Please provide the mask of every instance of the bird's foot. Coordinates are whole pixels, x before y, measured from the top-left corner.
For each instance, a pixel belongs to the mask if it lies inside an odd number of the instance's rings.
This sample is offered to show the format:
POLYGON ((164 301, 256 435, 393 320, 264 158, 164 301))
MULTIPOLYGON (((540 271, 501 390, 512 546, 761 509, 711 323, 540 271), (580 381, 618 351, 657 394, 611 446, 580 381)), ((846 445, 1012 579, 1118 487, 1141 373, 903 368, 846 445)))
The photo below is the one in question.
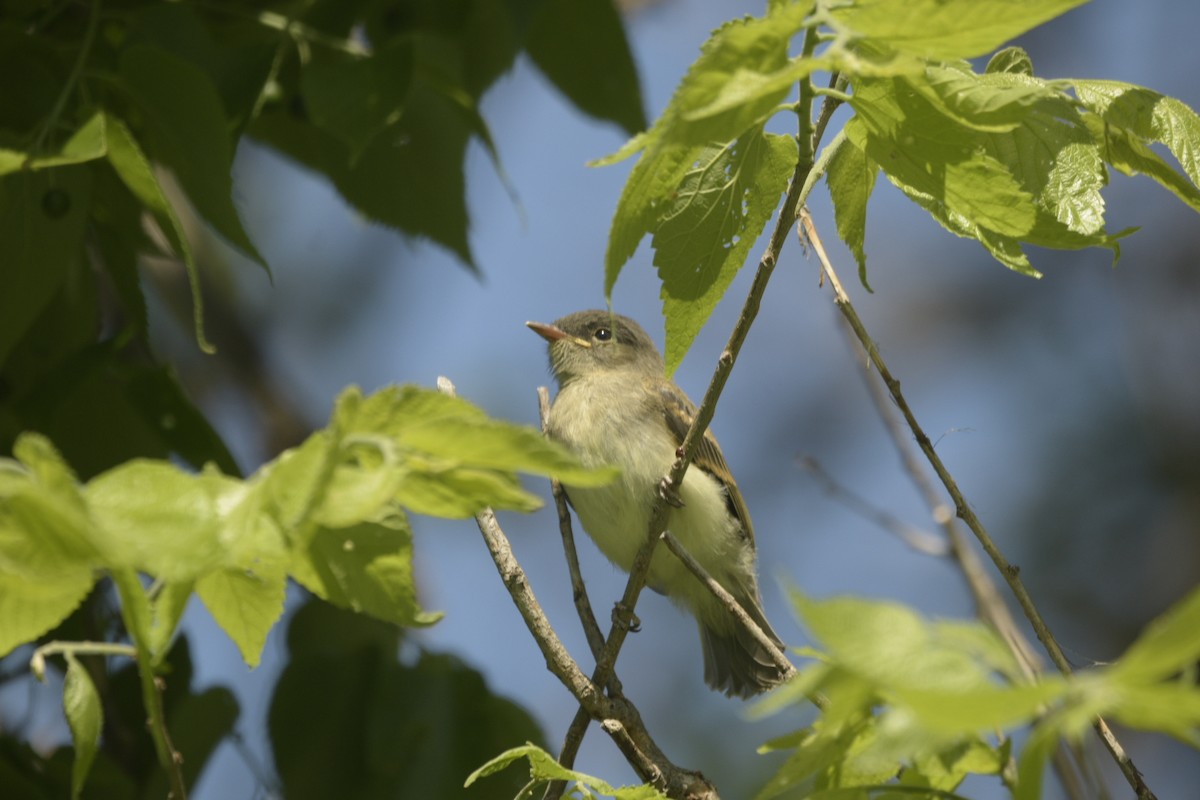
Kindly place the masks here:
POLYGON ((619 601, 614 604, 612 611, 611 618, 613 625, 621 628, 631 633, 638 633, 641 629, 641 625, 640 620, 635 613, 621 602, 619 601))
POLYGON ((675 508, 681 508, 685 505, 677 490, 671 483, 667 477, 663 477, 659 483, 658 492, 661 498, 670 505, 675 508))

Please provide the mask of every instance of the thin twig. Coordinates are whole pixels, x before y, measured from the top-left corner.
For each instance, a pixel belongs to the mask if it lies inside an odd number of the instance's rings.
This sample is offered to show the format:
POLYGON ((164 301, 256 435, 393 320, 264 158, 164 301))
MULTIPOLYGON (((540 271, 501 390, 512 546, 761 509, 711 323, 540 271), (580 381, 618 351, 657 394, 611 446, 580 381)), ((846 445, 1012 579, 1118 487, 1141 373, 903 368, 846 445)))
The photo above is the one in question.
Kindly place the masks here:
MULTIPOLYGON (((597 622, 587 594, 580 567, 565 493, 559 481, 552 480, 551 487, 559 522, 560 533, 572 586, 573 599, 589 646, 596 662, 601 658, 604 646, 604 636, 597 622)), ((567 768, 572 768, 591 718, 582 705, 577 711, 569 727, 558 757, 559 764, 567 768)), ((550 404, 548 387, 540 386, 537 390, 540 426, 544 432, 547 427, 550 404)), ((566 788, 566 781, 552 781, 547 787, 542 800, 559 800, 566 788)), ((610 696, 621 695, 620 681, 614 672, 607 685, 610 696)))
MULTIPOLYGON (((570 655, 552 627, 492 510, 488 508, 476 514, 475 519, 503 582, 546 661, 547 668, 567 687, 592 719, 599 720, 640 777, 671 797, 692 800, 719 800, 716 790, 701 773, 676 766, 668 759, 649 734, 636 707, 623 697, 607 697, 600 687, 604 684, 591 681, 570 655)), ((447 378, 439 377, 437 383, 440 391, 453 396, 456 390, 447 378)))
MULTIPOLYGON (((900 391, 900 384, 887 367, 852 304, 827 256, 810 217, 804 213, 799 219, 806 237, 811 242, 834 291, 836 307, 843 315, 888 389, 889 394, 904 418, 918 445, 954 502, 956 514, 973 533, 1009 587, 1053 663, 1064 676, 1072 674, 1072 667, 1019 577, 1019 568, 1009 562, 999 549, 967 502, 900 391)), ((1094 728, 1140 800, 1155 800, 1155 795, 1144 782, 1140 773, 1102 718, 1097 718, 1094 728)))
POLYGON ((663 543, 752 635, 760 646, 764 648, 781 671, 783 680, 790 679, 796 671, 794 666, 779 647, 769 638, 729 592, 715 579, 708 572, 668 530, 661 535, 663 543))
POLYGON ((872 503, 865 498, 835 480, 814 458, 807 457, 800 460, 801 465, 819 481, 827 493, 858 514, 899 539, 910 548, 922 554, 940 557, 950 554, 950 548, 946 541, 916 526, 910 524, 872 503))

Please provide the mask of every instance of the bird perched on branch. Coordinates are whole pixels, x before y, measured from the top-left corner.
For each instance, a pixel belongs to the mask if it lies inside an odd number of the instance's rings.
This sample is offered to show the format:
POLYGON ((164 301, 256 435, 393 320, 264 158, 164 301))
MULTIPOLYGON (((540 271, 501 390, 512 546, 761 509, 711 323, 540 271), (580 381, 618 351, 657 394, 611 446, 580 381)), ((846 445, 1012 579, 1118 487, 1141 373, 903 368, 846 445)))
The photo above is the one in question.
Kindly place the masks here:
MULTIPOLYGON (((549 412, 547 435, 572 449, 586 465, 612 464, 621 470, 620 476, 607 486, 592 488, 563 486, 584 529, 613 563, 629 572, 645 539, 662 480, 670 470, 697 409, 678 386, 666 377, 663 359, 645 331, 632 319, 601 310, 575 312, 550 324, 530 322, 526 325, 549 342, 550 367, 560 388, 549 412)), ((748 510, 715 438, 706 431, 679 489, 664 498, 671 504, 666 528, 747 613, 767 637, 782 649, 782 643, 765 618, 757 583, 755 542, 748 510)), ((729 695, 747 697, 768 690, 782 681, 785 674, 763 645, 675 555, 658 546, 651 561, 646 584, 689 611, 699 623, 706 684, 729 695)))

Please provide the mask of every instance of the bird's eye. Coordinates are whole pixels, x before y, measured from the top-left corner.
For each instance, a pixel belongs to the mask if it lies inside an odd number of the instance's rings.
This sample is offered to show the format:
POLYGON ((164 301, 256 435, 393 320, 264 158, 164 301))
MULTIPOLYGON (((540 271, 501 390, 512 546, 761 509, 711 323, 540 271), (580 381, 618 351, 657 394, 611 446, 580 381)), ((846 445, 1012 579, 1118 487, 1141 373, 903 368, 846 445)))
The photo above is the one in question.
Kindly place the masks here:
POLYGON ((612 333, 610 329, 606 327, 601 327, 596 329, 593 335, 596 340, 601 341, 609 341, 612 337, 612 333))

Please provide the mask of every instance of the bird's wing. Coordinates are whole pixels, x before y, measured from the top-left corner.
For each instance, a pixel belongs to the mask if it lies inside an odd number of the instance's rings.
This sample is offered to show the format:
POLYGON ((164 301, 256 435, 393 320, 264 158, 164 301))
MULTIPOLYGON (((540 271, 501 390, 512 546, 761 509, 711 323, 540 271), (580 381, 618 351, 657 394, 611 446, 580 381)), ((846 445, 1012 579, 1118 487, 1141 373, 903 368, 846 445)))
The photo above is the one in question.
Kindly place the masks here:
MULTIPOLYGON (((727 464, 716 438, 706 429, 703 437, 696 447, 691 466, 706 472, 724 486, 726 493, 726 502, 730 512, 741 524, 741 528, 750 545, 754 547, 754 537, 752 525, 746 504, 727 464)), ((661 384, 660 393, 663 404, 663 411, 668 427, 675 439, 677 447, 681 446, 694 419, 697 409, 681 390, 669 382, 661 384)))

